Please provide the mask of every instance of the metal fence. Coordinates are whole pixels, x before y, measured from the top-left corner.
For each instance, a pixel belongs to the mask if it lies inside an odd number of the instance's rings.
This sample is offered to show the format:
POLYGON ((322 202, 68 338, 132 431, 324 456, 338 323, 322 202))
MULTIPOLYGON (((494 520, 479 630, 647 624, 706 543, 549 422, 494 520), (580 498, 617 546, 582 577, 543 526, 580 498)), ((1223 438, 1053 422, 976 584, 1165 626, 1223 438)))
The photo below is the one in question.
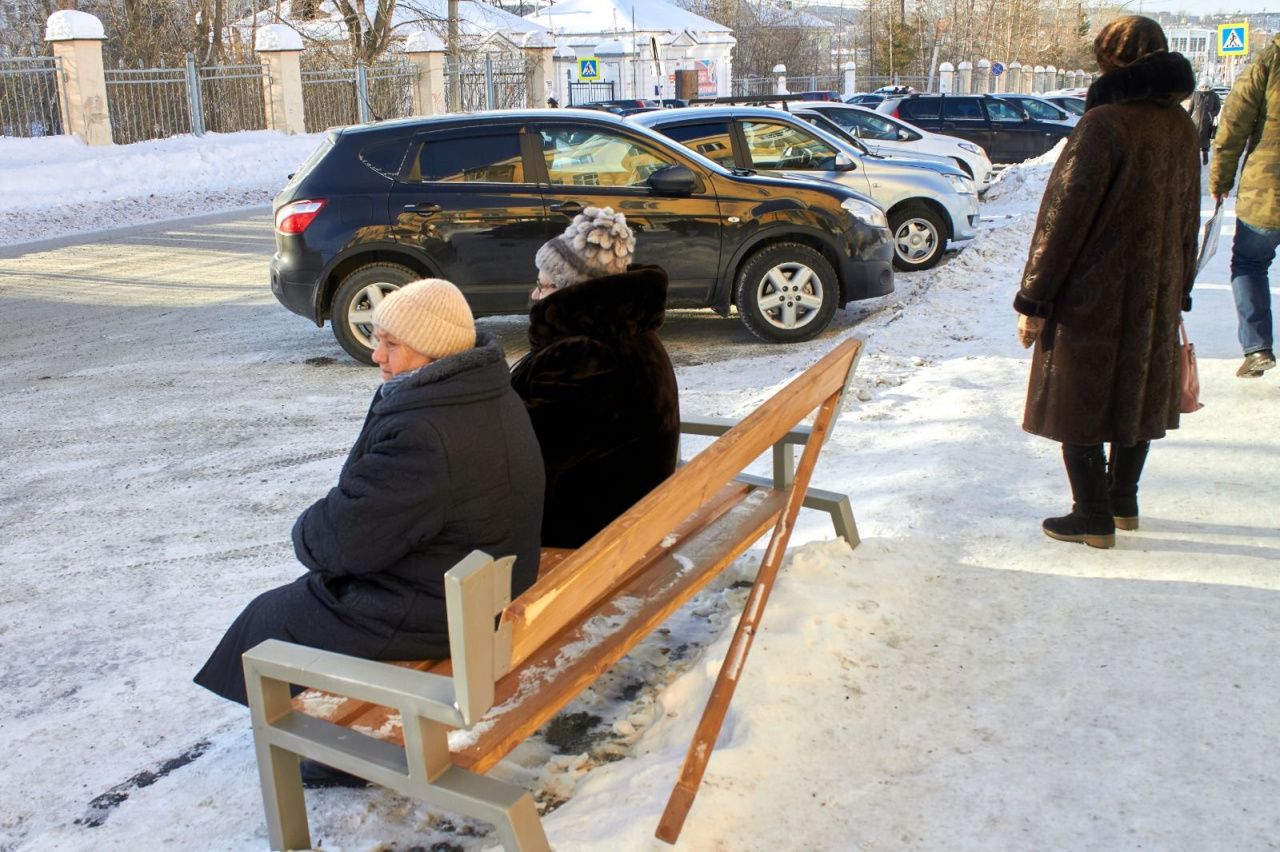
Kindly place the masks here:
POLYGON ((740 78, 734 78, 731 83, 731 95, 737 96, 768 95, 776 93, 777 76, 749 76, 740 78))
POLYGON ((267 73, 264 66, 254 65, 196 67, 192 54, 188 54, 185 68, 109 69, 104 70, 113 141, 122 144, 189 133, 201 135, 207 131, 222 132, 263 129, 268 126, 263 91, 267 73))
POLYGON ((203 129, 209 132, 231 132, 246 130, 266 129, 269 125, 263 89, 270 79, 265 65, 202 66, 197 72, 203 129))
POLYGON ((415 67, 402 56, 392 56, 369 66, 359 59, 353 64, 328 54, 304 54, 302 60, 302 79, 305 129, 309 132, 322 131, 330 127, 408 116, 412 114, 413 88, 418 73, 415 67))
POLYGON ((460 109, 465 112, 487 109, 515 109, 528 107, 530 64, 521 56, 507 57, 489 54, 489 55, 463 57, 456 68, 450 63, 446 63, 445 78, 446 102, 453 104, 452 90, 455 84, 460 87, 460 109))
POLYGON ((829 75, 787 76, 787 87, 790 92, 829 91, 841 91, 843 84, 843 79, 840 74, 829 75))
POLYGON ((57 78, 61 71, 58 60, 52 57, 22 58, 0 58, 0 136, 23 137, 36 137, 63 133, 59 106, 57 78))
POLYGON ((147 69, 108 69, 104 71, 113 142, 120 144, 163 138, 193 132, 193 107, 188 95, 188 70, 184 68, 151 68, 147 69))
POLYGON ((569 100, 568 106, 579 105, 598 101, 613 100, 615 89, 613 81, 605 81, 601 82, 569 82, 568 86, 569 100))

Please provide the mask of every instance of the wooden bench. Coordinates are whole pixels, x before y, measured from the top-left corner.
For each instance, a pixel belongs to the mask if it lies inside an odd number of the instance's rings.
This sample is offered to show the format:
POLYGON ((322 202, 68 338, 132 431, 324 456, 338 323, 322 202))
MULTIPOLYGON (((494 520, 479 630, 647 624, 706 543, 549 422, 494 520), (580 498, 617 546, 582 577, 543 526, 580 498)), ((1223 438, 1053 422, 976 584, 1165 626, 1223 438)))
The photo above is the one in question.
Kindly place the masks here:
POLYGON ((271 848, 311 848, 298 760, 309 757, 440 808, 493 823, 506 850, 541 850, 549 848, 531 795, 522 788, 483 774, 546 722, 763 535, 774 530, 720 676, 657 835, 673 843, 691 804, 802 503, 830 513, 838 533, 856 547, 857 534, 847 496, 808 489, 808 482, 861 352, 861 342, 850 338, 839 345, 741 421, 693 420, 686 423, 688 433, 719 436, 632 508, 577 551, 544 551, 537 582, 512 602, 509 597, 512 558, 493 558, 476 550, 448 572, 445 579, 452 660, 393 663, 366 660, 274 640, 255 646, 243 658, 271 848), (744 475, 745 467, 772 450, 773 479, 744 475), (459 728, 468 732, 451 752, 447 733, 459 728), (291 684, 312 690, 291 699, 291 684), (793 453, 795 446, 805 446, 797 469, 793 453), (816 411, 812 427, 800 425, 816 411))

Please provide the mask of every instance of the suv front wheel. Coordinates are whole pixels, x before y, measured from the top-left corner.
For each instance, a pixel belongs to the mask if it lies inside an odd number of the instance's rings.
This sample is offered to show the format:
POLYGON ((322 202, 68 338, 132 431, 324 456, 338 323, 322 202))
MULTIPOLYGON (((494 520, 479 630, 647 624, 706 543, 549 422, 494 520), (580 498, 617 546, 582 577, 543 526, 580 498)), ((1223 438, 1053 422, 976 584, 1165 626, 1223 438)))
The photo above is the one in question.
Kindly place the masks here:
POLYGON ((390 263, 373 263, 359 268, 345 277, 335 293, 330 308, 330 320, 335 338, 344 350, 359 362, 372 365, 372 353, 374 349, 372 315, 374 307, 387 295, 420 277, 407 267, 390 263))
POLYGON ((930 268, 938 263, 942 256, 946 241, 946 231, 940 216, 928 207, 918 203, 908 203, 894 209, 888 217, 895 250, 894 267, 902 271, 916 271, 930 268))
POLYGON ((761 339, 772 342, 798 342, 811 339, 825 329, 833 317, 839 297, 839 284, 833 267, 821 253, 803 244, 788 242, 775 244, 755 252, 740 269, 736 286, 736 302, 741 319, 748 329, 761 339))

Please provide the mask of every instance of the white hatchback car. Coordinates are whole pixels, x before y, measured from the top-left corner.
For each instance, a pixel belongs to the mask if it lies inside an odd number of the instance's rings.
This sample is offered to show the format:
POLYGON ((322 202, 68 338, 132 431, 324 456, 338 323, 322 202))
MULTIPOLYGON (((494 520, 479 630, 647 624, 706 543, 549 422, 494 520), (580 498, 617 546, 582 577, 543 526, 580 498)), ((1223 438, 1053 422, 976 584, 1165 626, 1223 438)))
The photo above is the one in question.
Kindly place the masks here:
MULTIPOLYGON (((988 187, 992 179, 992 165, 985 151, 977 144, 955 137, 927 131, 899 119, 862 107, 850 104, 806 102, 792 105, 794 112, 806 118, 815 115, 834 125, 835 129, 859 140, 874 153, 887 156, 920 153, 946 157, 954 162, 973 178, 980 193, 988 187)), ((827 132, 835 132, 831 126, 818 122, 827 132)))

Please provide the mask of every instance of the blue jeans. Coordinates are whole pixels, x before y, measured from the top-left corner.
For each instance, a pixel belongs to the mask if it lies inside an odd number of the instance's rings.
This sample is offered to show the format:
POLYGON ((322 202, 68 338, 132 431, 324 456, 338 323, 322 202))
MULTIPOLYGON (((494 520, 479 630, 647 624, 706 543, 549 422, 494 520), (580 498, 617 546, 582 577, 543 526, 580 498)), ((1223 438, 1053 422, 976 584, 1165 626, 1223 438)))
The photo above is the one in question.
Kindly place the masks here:
POLYGON ((1280 243, 1280 231, 1257 228, 1237 219, 1230 269, 1232 277, 1232 288, 1238 315, 1238 335, 1244 354, 1273 349, 1273 330, 1268 271, 1280 243))

